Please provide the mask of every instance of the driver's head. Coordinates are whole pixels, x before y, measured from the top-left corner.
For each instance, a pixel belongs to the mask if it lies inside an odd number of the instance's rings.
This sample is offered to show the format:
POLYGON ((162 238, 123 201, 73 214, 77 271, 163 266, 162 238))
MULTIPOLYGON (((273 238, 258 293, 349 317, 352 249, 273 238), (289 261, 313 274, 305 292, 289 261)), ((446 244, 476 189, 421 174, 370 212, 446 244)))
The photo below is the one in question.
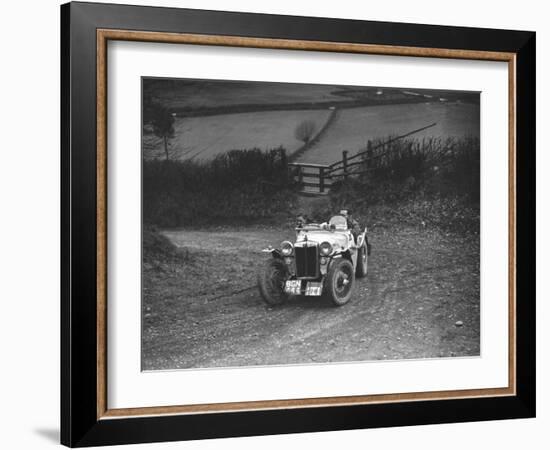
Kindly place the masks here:
POLYGON ((341 211, 340 209, 340 215, 345 216, 343 217, 348 217, 350 215, 350 211, 346 209, 342 209, 341 211))

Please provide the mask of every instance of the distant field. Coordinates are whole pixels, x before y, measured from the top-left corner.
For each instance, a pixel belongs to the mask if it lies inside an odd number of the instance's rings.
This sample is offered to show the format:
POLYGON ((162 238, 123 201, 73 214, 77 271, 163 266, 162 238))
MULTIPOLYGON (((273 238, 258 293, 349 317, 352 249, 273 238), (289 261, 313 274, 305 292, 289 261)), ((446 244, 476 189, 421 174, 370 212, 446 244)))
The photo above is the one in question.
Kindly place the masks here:
POLYGON ((180 117, 187 117, 242 113, 260 111, 323 109, 333 106, 342 108, 383 104, 410 103, 421 102, 425 99, 437 99, 443 97, 450 101, 460 100, 466 103, 478 103, 478 93, 459 91, 446 91, 391 87, 370 87, 262 82, 221 80, 179 79, 162 79, 146 78, 143 82, 144 102, 152 101, 160 103, 171 112, 176 113, 180 117))
MULTIPOLYGON (((367 141, 405 133, 437 121, 437 126, 414 135, 415 138, 432 137, 459 137, 470 136, 479 137, 480 110, 479 105, 471 103, 430 101, 423 103, 391 104, 340 109, 336 119, 325 132, 319 142, 299 157, 298 162, 329 164, 341 159, 341 151, 347 150, 352 154, 365 148, 367 141)), ((205 160, 232 149, 249 149, 257 147, 264 150, 283 146, 289 155, 303 144, 293 136, 296 126, 304 120, 314 120, 318 131, 325 123, 331 113, 328 108, 303 110, 263 111, 191 117, 176 117, 175 122, 175 136, 168 142, 172 159, 184 159, 205 160)), ((149 158, 165 158, 162 140, 147 132, 144 136, 144 157, 149 158)), ((251 94, 258 101, 258 92, 251 94)), ((327 89, 325 85, 318 89, 327 89)), ((360 95, 358 90, 353 95, 360 95)))
POLYGON ((480 110, 478 105, 463 103, 446 103, 433 102, 402 105, 386 105, 344 109, 340 111, 337 119, 327 131, 319 143, 306 152, 297 161, 324 164, 329 164, 341 159, 341 152, 346 149, 352 154, 364 148, 367 141, 392 135, 400 135, 437 121, 437 126, 414 135, 415 138, 432 137, 442 137, 440 138, 470 136, 479 137, 480 110))
MULTIPOLYGON (((324 110, 288 111, 276 111, 230 114, 202 117, 176 118, 175 125, 175 137, 170 140, 170 150, 173 159, 210 159, 218 154, 234 149, 250 149, 256 147, 262 149, 269 149, 283 146, 289 154, 304 144, 293 136, 297 125, 304 120, 311 120, 316 123, 317 129, 321 128, 328 118, 331 110, 324 110)), ((162 141, 153 135, 147 133, 144 137, 144 150, 146 158, 164 157, 162 141)))
POLYGON ((308 85, 288 83, 274 83, 239 81, 198 80, 147 80, 146 88, 154 100, 159 101, 169 109, 176 110, 183 108, 210 108, 228 106, 239 104, 250 104, 265 105, 287 103, 338 101, 343 98, 333 93, 341 87, 333 85, 308 85))

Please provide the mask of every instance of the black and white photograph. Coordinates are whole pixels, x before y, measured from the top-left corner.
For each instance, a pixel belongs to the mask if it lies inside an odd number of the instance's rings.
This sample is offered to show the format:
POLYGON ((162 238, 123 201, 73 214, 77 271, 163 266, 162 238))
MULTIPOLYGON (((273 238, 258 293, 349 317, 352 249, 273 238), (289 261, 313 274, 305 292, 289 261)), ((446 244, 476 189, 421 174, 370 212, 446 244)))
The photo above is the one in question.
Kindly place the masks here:
POLYGON ((545 2, 495 3, 464 0, 451 6, 440 1, 335 2, 224 0, 82 0, 5 2, 2 28, 2 91, 3 159, 0 165, 2 284, 2 449, 94 448, 216 450, 366 449, 440 450, 545 448, 550 428, 549 350, 550 286, 550 210, 545 192, 550 192, 550 135, 545 129, 550 120, 550 33, 545 2))
POLYGON ((196 369, 480 356, 480 92, 375 86, 355 86, 142 77, 142 370, 196 369))

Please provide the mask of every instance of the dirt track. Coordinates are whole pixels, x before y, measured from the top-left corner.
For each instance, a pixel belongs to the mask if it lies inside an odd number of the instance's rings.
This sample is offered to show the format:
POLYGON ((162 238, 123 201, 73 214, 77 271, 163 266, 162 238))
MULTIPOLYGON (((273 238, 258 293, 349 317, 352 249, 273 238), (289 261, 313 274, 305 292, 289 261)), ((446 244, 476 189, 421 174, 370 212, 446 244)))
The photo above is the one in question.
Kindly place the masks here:
POLYGON ((467 237, 423 229, 374 230, 370 238, 374 246, 367 278, 356 281, 355 294, 347 305, 337 308, 325 300, 314 297, 298 299, 274 308, 265 306, 254 284, 256 267, 267 258, 259 249, 293 235, 291 231, 255 228, 214 231, 168 231, 164 233, 178 246, 187 250, 188 260, 170 267, 144 264, 143 332, 143 370, 168 369, 369 360, 463 356, 479 355, 479 241, 477 236, 467 237))

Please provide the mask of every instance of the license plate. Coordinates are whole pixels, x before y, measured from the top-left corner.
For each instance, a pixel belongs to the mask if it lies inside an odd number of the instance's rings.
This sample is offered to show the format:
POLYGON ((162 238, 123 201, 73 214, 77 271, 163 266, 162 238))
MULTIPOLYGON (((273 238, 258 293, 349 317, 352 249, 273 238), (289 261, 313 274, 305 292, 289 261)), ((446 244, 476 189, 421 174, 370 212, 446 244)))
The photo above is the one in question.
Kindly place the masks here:
POLYGON ((322 292, 322 283, 320 282, 308 282, 306 286, 306 290, 305 295, 308 296, 321 296, 322 292))
POLYGON ((301 280, 287 280, 285 283, 285 287, 284 289, 285 293, 293 295, 300 295, 301 293, 301 280))

